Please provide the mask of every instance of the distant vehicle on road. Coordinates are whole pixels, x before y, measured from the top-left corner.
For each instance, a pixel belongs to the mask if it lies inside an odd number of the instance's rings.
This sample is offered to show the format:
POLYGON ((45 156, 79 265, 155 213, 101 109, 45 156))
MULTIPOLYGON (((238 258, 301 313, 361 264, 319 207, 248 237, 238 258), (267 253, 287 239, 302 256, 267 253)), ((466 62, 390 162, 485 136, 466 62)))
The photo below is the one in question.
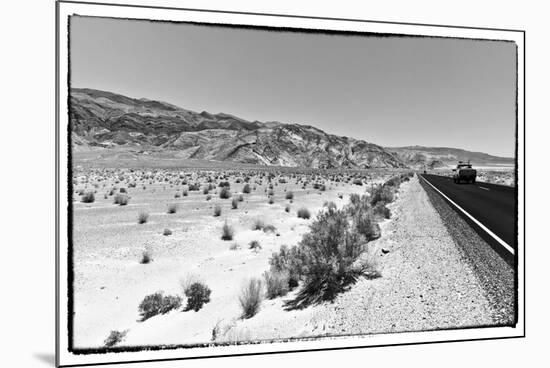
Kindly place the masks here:
POLYGON ((452 170, 454 171, 453 178, 454 183, 459 183, 463 182, 468 183, 472 183, 472 184, 476 182, 476 178, 477 172, 472 166, 469 161, 467 162, 459 161, 456 168, 452 170))

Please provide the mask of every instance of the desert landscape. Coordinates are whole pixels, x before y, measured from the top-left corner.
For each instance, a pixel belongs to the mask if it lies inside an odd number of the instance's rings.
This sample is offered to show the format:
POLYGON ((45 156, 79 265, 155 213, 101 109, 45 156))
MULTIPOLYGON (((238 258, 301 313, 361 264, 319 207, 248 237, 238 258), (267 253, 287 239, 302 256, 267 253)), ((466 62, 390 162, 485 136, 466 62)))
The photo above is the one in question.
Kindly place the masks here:
MULTIPOLYGON (((193 346, 278 341, 294 339, 513 324, 514 296, 508 289, 494 297, 494 283, 482 278, 452 232, 448 220, 443 221, 418 174, 427 169, 442 176, 451 175, 451 166, 466 155, 483 164, 501 165, 496 172, 480 170, 479 180, 513 186, 513 173, 510 160, 458 150, 422 147, 386 148, 351 138, 332 135, 314 127, 295 124, 250 122, 228 114, 195 113, 163 102, 131 98, 103 91, 76 88, 71 96, 72 151, 71 202, 73 217, 73 257, 74 347, 122 350, 126 347, 193 346)), ((512 287, 514 271, 496 261, 504 270, 501 284, 512 287)), ((469 237, 478 245, 484 241, 474 234, 469 237)))

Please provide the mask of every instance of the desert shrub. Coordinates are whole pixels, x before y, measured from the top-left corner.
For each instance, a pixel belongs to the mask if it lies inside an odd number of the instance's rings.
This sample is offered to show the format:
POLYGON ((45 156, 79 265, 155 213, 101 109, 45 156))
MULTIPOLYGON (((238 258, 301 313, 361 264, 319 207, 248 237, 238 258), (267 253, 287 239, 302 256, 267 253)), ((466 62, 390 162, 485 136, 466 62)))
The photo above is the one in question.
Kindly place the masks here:
POLYGON ((188 190, 184 189, 182 191, 182 195, 185 197, 189 196, 188 195, 188 190))
POLYGON ((144 321, 156 315, 164 314, 174 309, 180 308, 182 300, 181 296, 177 296, 168 295, 164 296, 162 291, 160 291, 153 294, 147 295, 143 300, 138 307, 139 312, 141 317, 141 321, 144 321))
POLYGON ((274 273, 284 273, 288 276, 289 288, 291 289, 297 286, 301 276, 303 264, 302 258, 302 254, 299 247, 295 246, 290 248, 283 244, 280 248, 279 252, 274 252, 270 258, 269 262, 271 271, 274 273))
POLYGON ((255 240, 252 240, 249 244, 249 249, 256 250, 257 250, 261 249, 261 245, 260 245, 259 241, 255 240))
POLYGON ((200 184, 198 183, 190 183, 192 184, 188 184, 188 190, 191 191, 199 191, 200 189, 200 184))
POLYGON ((249 194, 251 191, 250 185, 248 183, 244 185, 242 192, 246 194, 249 194))
POLYGON ((217 205, 214 208, 214 216, 216 217, 220 216, 222 211, 221 206, 217 205))
POLYGON ((174 198, 180 198, 181 196, 179 192, 176 192, 174 196, 174 198))
POLYGON ((233 209, 237 209, 238 207, 238 200, 235 198, 233 198, 231 204, 231 208, 233 209))
POLYGON ((166 236, 172 235, 172 231, 170 229, 166 228, 165 228, 163 232, 163 235, 166 236))
POLYGON ((244 198, 242 194, 238 195, 237 199, 239 202, 243 202, 244 200, 244 198))
POLYGON ((104 345, 107 347, 112 347, 119 343, 123 341, 127 334, 128 330, 121 331, 113 330, 112 330, 109 335, 104 341, 104 345))
POLYGON ((274 191, 273 189, 269 189, 267 192, 268 197, 269 196, 273 196, 274 195, 274 191))
POLYGON ((357 178, 353 180, 353 184, 356 185, 362 186, 363 185, 363 181, 361 179, 357 178))
POLYGON ((204 187, 202 192, 204 195, 208 195, 209 193, 209 189, 208 187, 204 187))
POLYGON ((185 294, 187 298, 187 304, 185 310, 193 310, 196 312, 200 310, 204 304, 209 303, 210 299, 211 290, 204 284, 200 282, 195 282, 185 289, 185 294))
POLYGON ((307 219, 309 219, 311 216, 310 212, 307 208, 303 207, 297 211, 297 214, 298 218, 307 219))
POLYGON ((276 231, 276 227, 274 225, 268 224, 270 225, 266 225, 263 227, 263 231, 266 233, 271 232, 275 233, 276 231))
POLYGON ((343 199, 343 194, 342 193, 338 193, 338 197, 339 199, 343 199))
POLYGON ((212 197, 209 193, 206 197, 207 202, 208 201, 211 200, 212 197))
POLYGON ((126 188, 120 188, 119 191, 121 193, 127 193, 127 192, 126 188))
POLYGON ((325 184, 321 184, 319 188, 319 189, 321 192, 326 191, 326 186, 325 184))
POLYGON ((381 202, 378 202, 375 207, 374 205, 373 212, 374 214, 382 217, 386 219, 389 219, 391 216, 391 212, 389 208, 387 208, 385 204, 381 202))
POLYGON ((116 193, 114 200, 114 204, 117 204, 121 206, 127 205, 129 201, 129 199, 128 195, 118 193, 117 195, 116 193))
POLYGON ((222 188, 226 187, 224 188, 230 188, 230 183, 227 181, 221 181, 218 185, 218 187, 222 188))
POLYGON ((236 250, 240 249, 240 248, 239 244, 235 243, 233 243, 230 247, 229 249, 232 250, 236 250))
POLYGON ((291 191, 287 191, 285 195, 285 199, 290 200, 292 200, 294 196, 293 192, 291 191))
POLYGON ((290 207, 291 206, 287 205, 285 207, 285 212, 288 212, 286 213, 290 212, 290 207))
POLYGON ((230 188, 225 186, 220 190, 219 197, 223 199, 227 199, 231 197, 231 193, 229 189, 230 188))
POLYGON ((177 204, 171 204, 169 205, 168 206, 167 213, 169 214, 173 214, 177 212, 177 208, 178 208, 177 204))
POLYGON ((269 197, 268 203, 271 204, 275 203, 274 202, 274 201, 273 197, 269 197))
POLYGON ((148 249, 147 249, 142 252, 142 253, 140 261, 141 264, 148 264, 153 261, 152 256, 152 252, 148 249))
POLYGON ((310 226, 310 231, 304 235, 299 245, 300 249, 301 270, 304 286, 292 303, 296 307, 327 300, 331 300, 349 284, 355 281, 360 274, 351 266, 363 250, 357 234, 350 232, 350 227, 346 210, 339 210, 334 206, 329 205, 325 211, 321 211, 310 226))
POLYGON ((265 223, 260 219, 256 219, 253 224, 252 229, 255 230, 263 230, 265 223))
POLYGON ((389 203, 393 201, 393 194, 392 190, 389 186, 384 185, 375 187, 371 196, 370 202, 371 206, 375 206, 377 203, 381 202, 385 204, 389 203))
POLYGON ((232 240, 234 235, 234 231, 233 227, 228 224, 227 221, 223 224, 222 233, 221 239, 226 241, 231 240, 232 240))
POLYGON ((280 296, 284 296, 288 293, 289 289, 289 278, 287 273, 283 272, 271 272, 267 271, 263 273, 266 287, 266 295, 268 299, 272 299, 280 296))
POLYGON ((380 236, 380 232, 379 225, 376 223, 371 211, 359 211, 353 215, 353 228, 356 233, 363 236, 364 240, 369 241, 376 239, 380 236))
POLYGON ((149 217, 149 214, 147 212, 143 212, 143 211, 138 214, 138 224, 143 224, 147 222, 149 217))
POLYGON ((86 203, 92 203, 95 201, 95 197, 94 192, 90 191, 83 193, 81 198, 81 202, 86 203))
POLYGON ((243 288, 239 297, 239 302, 241 306, 242 310, 242 318, 247 319, 253 317, 259 310, 261 305, 262 299, 262 281, 259 279, 252 278, 245 284, 243 288))

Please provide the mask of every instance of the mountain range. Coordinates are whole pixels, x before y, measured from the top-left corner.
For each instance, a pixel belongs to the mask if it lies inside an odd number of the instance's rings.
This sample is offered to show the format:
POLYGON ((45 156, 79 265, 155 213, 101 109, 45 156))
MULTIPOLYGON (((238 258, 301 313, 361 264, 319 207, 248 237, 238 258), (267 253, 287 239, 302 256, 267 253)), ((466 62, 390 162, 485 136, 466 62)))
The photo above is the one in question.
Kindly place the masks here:
MULTIPOLYGON (((127 148, 146 153, 160 151, 175 151, 178 158, 237 162, 256 165, 319 168, 401 168, 423 166, 437 167, 462 157, 475 158, 466 150, 419 147, 386 148, 362 140, 330 134, 309 125, 284 123, 273 121, 268 122, 250 121, 225 113, 195 112, 164 102, 142 98, 137 99, 110 92, 84 88, 71 88, 70 93, 69 115, 72 142, 74 152, 98 148, 107 149, 127 148)), ((476 156, 490 162, 504 161, 500 158, 475 152, 476 156)))

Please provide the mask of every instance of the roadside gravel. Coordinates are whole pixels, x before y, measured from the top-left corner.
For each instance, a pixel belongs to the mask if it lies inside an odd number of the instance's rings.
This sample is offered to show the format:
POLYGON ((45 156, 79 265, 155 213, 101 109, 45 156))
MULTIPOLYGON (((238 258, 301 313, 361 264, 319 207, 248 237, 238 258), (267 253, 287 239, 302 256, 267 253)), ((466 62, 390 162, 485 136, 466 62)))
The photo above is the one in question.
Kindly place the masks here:
POLYGON ((396 201, 390 205, 392 212, 392 219, 382 224, 383 237, 369 244, 370 250, 363 261, 375 262, 382 276, 376 279, 360 279, 349 291, 342 294, 332 303, 324 305, 306 325, 300 336, 323 335, 341 335, 433 330, 440 329, 493 325, 495 321, 493 307, 484 288, 484 284, 476 274, 475 265, 467 262, 438 213, 432 205, 418 178, 414 178, 402 184, 396 201))
POLYGON ((464 220, 444 199, 422 180, 419 181, 425 190, 433 206, 443 221, 448 232, 452 237, 460 250, 463 257, 474 270, 475 274, 483 288, 484 293, 491 305, 493 325, 515 325, 517 318, 515 310, 516 300, 516 290, 514 269, 501 258, 464 220))

